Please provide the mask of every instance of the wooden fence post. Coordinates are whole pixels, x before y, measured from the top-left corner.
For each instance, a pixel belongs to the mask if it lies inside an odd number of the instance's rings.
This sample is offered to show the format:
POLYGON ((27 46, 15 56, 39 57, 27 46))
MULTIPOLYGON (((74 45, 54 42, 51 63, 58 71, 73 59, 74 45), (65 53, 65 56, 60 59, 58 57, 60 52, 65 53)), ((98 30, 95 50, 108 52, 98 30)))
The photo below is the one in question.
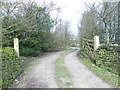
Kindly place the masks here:
POLYGON ((100 45, 99 38, 99 36, 94 36, 94 50, 97 50, 100 45))
POLYGON ((19 56, 19 42, 18 38, 14 38, 14 48, 17 53, 18 58, 19 56))

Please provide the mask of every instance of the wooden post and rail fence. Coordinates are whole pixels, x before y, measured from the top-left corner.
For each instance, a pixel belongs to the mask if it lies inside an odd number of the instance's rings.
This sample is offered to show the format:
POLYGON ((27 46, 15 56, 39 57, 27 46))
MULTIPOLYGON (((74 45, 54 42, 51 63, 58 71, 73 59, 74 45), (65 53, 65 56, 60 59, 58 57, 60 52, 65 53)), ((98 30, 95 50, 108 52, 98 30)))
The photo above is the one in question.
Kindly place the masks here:
POLYGON ((95 64, 98 66, 103 67, 105 67, 112 72, 117 73, 117 67, 115 66, 119 66, 120 68, 120 45, 116 44, 112 44, 112 43, 108 45, 105 43, 101 43, 100 45, 99 36, 94 36, 94 39, 93 40, 82 38, 82 48, 88 57, 88 58, 92 58, 91 59, 94 63, 95 64))

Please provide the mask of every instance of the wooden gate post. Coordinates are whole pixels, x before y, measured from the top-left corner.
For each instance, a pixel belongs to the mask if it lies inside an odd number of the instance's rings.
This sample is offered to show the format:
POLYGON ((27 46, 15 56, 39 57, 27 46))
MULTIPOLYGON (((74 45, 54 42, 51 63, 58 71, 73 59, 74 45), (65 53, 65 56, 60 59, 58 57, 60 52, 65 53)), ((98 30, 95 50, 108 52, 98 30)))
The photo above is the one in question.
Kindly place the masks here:
POLYGON ((17 53, 18 58, 19 56, 19 42, 18 38, 14 38, 14 48, 17 53))
POLYGON ((100 45, 99 38, 99 36, 94 36, 94 50, 97 50, 100 45))

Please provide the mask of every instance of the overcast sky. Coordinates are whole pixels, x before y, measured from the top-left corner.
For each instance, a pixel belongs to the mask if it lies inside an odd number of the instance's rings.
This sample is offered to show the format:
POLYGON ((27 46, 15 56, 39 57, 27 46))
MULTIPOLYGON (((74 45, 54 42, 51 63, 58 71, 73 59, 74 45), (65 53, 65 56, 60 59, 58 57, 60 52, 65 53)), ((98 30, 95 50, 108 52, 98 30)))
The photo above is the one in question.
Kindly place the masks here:
MULTIPOLYGON (((82 14, 86 9, 85 3, 90 4, 94 2, 96 2, 96 0, 43 0, 47 3, 48 3, 52 1, 53 2, 59 7, 61 7, 61 11, 60 16, 63 20, 67 20, 70 21, 71 24, 70 27, 71 25, 70 29, 72 33, 76 36, 78 35, 78 30, 77 26, 78 22, 81 18, 82 14)), ((34 0, 39 4, 43 3, 42 2, 42 0, 34 0)), ((53 18, 54 16, 55 12, 54 14, 53 12, 53 18)), ((102 0, 98 0, 100 1, 102 0)))

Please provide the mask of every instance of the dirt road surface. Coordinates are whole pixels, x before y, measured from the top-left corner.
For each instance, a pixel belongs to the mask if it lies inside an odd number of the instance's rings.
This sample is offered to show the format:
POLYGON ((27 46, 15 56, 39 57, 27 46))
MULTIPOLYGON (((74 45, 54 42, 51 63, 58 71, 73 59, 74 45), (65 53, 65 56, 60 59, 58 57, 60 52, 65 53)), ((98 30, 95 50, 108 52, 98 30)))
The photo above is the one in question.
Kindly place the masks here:
MULTIPOLYGON (((41 58, 38 59, 40 59, 40 63, 39 61, 38 64, 31 68, 30 72, 26 73, 19 81, 19 85, 18 83, 14 88, 59 88, 59 86, 57 84, 55 74, 55 62, 58 57, 63 53, 66 51, 59 51, 61 52, 50 53, 50 54, 45 56, 41 58)), ((64 61, 65 59, 65 65, 68 70, 70 73, 72 77, 71 78, 76 88, 112 88, 111 86, 106 83, 95 74, 83 64, 81 63, 79 58, 78 58, 77 54, 79 50, 78 50, 76 51, 75 51, 65 56, 64 61)))
POLYGON ((69 54, 65 57, 65 65, 68 70, 70 73, 72 77, 72 79, 74 83, 76 88, 112 88, 112 87, 103 81, 101 80, 103 79, 101 79, 97 76, 81 62, 80 61, 80 60, 77 55, 77 53, 80 51, 78 50, 69 54))
POLYGON ((19 84, 14 87, 17 88, 58 88, 57 83, 56 85, 55 74, 55 68, 54 63, 55 65, 55 61, 60 55, 60 54, 64 52, 65 51, 61 51, 61 52, 50 53, 50 54, 41 58, 40 59, 39 65, 38 63, 37 66, 33 67, 29 73, 28 73, 21 79, 19 84))

